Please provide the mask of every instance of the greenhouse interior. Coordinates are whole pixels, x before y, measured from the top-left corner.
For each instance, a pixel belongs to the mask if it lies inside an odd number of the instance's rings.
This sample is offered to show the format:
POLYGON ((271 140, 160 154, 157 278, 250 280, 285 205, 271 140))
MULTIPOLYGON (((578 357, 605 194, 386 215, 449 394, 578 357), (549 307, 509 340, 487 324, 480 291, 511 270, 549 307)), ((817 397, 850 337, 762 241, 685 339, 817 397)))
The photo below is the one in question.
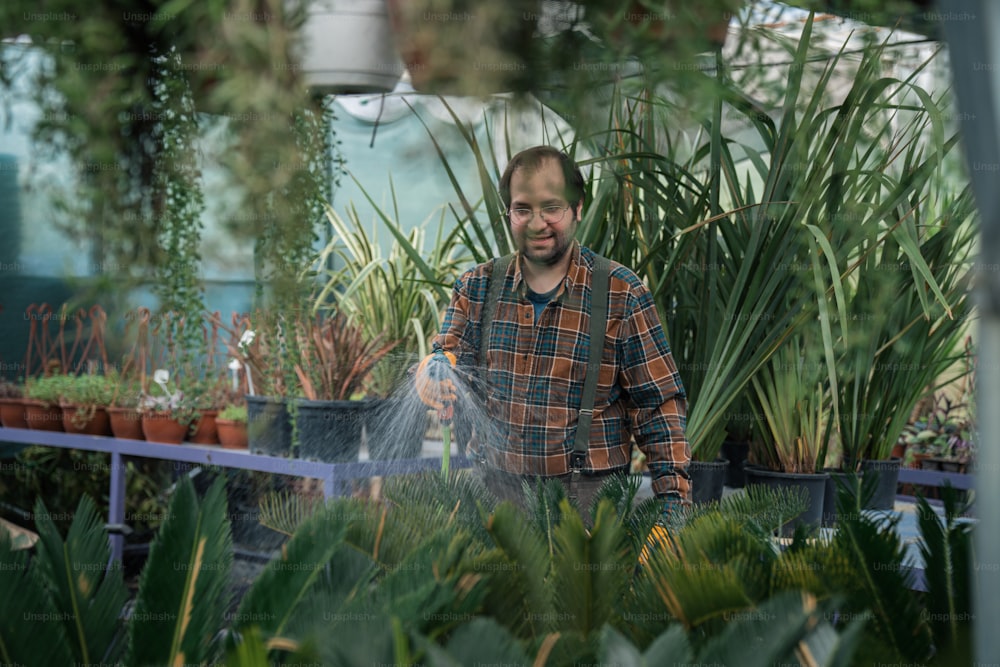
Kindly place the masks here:
POLYGON ((1000 666, 1000 641, 987 618, 1000 616, 1000 536, 978 529, 999 522, 1000 412, 1000 308, 1000 5, 986 0, 637 0, 509 0, 257 0, 7 1, 0 9, 0 584, 0 665, 371 665, 1000 666))

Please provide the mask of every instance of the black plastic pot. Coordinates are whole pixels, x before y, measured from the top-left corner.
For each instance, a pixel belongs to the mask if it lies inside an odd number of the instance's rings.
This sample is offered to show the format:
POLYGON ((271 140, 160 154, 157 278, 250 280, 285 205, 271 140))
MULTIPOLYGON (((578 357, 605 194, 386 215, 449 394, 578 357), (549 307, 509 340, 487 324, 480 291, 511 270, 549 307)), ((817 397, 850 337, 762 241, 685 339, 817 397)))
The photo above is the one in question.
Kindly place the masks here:
POLYGON ((825 471, 828 475, 825 486, 822 521, 822 527, 830 527, 835 526, 840 517, 836 503, 839 491, 842 486, 846 485, 856 493, 858 488, 857 474, 834 469, 829 469, 825 471))
POLYGON ((745 466, 749 452, 749 443, 744 441, 727 441, 723 442, 720 452, 721 456, 728 461, 724 485, 733 488, 741 488, 745 486, 746 481, 745 466))
POLYGON ((371 409, 367 412, 364 427, 369 459, 373 460, 418 459, 421 455, 428 422, 425 410, 419 410, 415 413, 421 417, 412 424, 407 420, 405 429, 401 432, 394 424, 393 415, 409 411, 395 399, 379 399, 371 402, 371 409))
POLYGON ((797 525, 806 525, 816 527, 820 527, 823 513, 826 482, 829 476, 827 473, 790 473, 780 472, 754 467, 745 467, 747 487, 756 485, 774 488, 805 488, 809 504, 806 510, 785 523, 782 529, 782 534, 788 536, 792 534, 797 525))
POLYGON ((247 396, 248 422, 248 448, 253 453, 287 457, 291 455, 292 427, 285 400, 281 398, 254 396, 247 396))
POLYGON ((688 472, 691 482, 691 497, 692 503, 703 504, 721 499, 730 462, 718 457, 715 461, 711 462, 692 460, 689 465, 688 472))
POLYGON ((298 430, 298 442, 297 457, 332 463, 357 462, 361 444, 363 426, 368 413, 371 409, 371 401, 352 401, 348 400, 320 401, 300 400, 297 405, 296 423, 298 430))
POLYGON ((873 496, 863 504, 864 509, 885 510, 893 510, 897 491, 899 473, 901 461, 898 457, 887 460, 861 460, 861 472, 866 477, 874 475, 878 478, 873 496))

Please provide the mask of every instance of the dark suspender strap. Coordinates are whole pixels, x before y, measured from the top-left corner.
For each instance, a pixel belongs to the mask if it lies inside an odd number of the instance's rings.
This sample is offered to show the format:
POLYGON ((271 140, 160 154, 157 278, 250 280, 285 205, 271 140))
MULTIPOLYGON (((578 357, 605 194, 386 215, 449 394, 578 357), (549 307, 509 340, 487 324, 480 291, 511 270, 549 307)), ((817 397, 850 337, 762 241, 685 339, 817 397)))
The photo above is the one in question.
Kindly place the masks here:
POLYGON ((508 268, 513 258, 513 254, 510 254, 491 260, 492 267, 487 280, 487 297, 482 307, 480 335, 479 365, 482 371, 482 380, 486 381, 487 352, 493 318, 497 308, 500 295, 508 268))
POLYGON ((596 254, 595 258, 592 288, 592 300, 590 322, 590 345, 588 353, 587 368, 581 402, 574 448, 571 457, 571 471, 579 473, 584 467, 589 446, 590 430, 591 426, 601 359, 606 335, 609 285, 610 261, 605 257, 596 254))

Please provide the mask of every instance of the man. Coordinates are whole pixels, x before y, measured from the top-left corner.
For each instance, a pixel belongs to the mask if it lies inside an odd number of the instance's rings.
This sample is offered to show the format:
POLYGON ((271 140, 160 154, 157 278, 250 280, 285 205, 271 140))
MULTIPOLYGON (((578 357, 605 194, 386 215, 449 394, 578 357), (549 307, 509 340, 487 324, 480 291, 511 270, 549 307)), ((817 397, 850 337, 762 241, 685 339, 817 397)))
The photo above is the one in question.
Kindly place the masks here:
POLYGON ((583 209, 584 178, 571 158, 555 148, 540 145, 513 156, 498 185, 516 251, 504 275, 490 277, 493 263, 480 264, 458 279, 441 330, 433 343, 436 353, 423 361, 416 377, 418 392, 432 404, 442 385, 427 381, 429 376, 442 377, 439 366, 447 358, 460 369, 479 369, 491 428, 480 440, 478 455, 485 460, 484 482, 499 497, 523 504, 522 479, 560 478, 585 511, 607 475, 628 471, 631 460, 631 435, 647 457, 654 495, 664 500, 665 514, 689 500, 689 447, 685 437, 686 397, 651 295, 633 271, 612 261, 608 286, 606 332, 600 363, 587 452, 579 474, 574 475, 572 461, 587 365, 595 254, 574 240, 583 209), (490 279, 501 281, 498 300, 487 305, 493 312, 484 370, 479 357, 484 310, 490 279))

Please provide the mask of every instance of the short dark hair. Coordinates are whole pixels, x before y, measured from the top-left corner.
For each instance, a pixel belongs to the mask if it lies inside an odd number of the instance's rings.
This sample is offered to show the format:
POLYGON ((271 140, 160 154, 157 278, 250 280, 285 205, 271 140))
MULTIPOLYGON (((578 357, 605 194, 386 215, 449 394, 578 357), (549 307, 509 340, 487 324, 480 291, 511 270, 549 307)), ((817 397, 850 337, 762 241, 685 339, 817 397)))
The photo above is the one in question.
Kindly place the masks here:
POLYGON ((584 200, 584 177, 573 159, 563 152, 553 147, 543 145, 522 150, 511 158, 499 182, 500 195, 505 207, 509 208, 511 201, 511 193, 510 188, 512 176, 516 170, 521 168, 536 169, 545 161, 551 159, 558 161, 563 171, 565 186, 564 196, 569 204, 576 206, 584 200))

